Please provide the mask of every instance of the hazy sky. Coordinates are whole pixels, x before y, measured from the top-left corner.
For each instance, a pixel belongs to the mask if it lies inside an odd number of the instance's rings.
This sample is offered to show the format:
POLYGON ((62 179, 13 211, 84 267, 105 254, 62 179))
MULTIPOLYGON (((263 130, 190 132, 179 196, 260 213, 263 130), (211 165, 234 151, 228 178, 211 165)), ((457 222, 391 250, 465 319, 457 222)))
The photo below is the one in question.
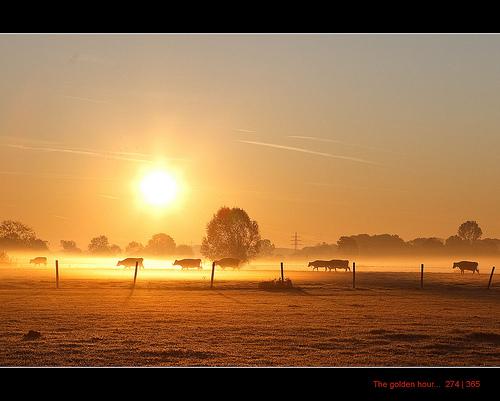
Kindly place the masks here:
POLYGON ((500 237, 500 185, 500 35, 169 35, 0 35, 0 220, 17 219, 33 227, 40 238, 49 240, 51 250, 58 250, 60 239, 73 240, 85 250, 92 237, 103 235, 123 247, 133 239, 144 243, 155 233, 166 232, 180 244, 200 244, 208 221, 221 205, 241 207, 260 224, 262 236, 281 246, 289 246, 295 231, 302 237, 302 246, 337 241, 341 235, 390 233, 408 240, 422 236, 449 237, 465 220, 476 220, 487 237, 500 237), (148 172, 158 169, 166 170, 178 181, 179 192, 174 202, 162 207, 147 204, 138 187, 148 172))

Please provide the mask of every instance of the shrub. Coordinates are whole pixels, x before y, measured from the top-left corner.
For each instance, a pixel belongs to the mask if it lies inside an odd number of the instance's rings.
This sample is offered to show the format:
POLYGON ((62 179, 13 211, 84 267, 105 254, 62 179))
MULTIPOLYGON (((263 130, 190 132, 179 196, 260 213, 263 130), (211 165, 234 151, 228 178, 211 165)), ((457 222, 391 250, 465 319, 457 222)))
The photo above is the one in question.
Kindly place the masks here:
POLYGON ((291 279, 287 277, 282 282, 281 278, 267 281, 263 281, 259 283, 259 287, 260 289, 277 291, 282 290, 288 290, 293 288, 293 285, 291 279))

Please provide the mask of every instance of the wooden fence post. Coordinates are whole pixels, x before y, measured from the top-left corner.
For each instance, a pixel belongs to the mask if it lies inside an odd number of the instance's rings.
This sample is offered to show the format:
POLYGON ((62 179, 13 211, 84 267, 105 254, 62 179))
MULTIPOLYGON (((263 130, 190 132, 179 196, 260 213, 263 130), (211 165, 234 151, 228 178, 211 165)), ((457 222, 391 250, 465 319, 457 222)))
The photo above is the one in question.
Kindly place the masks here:
POLYGON ((423 280, 424 268, 424 264, 421 264, 421 278, 420 287, 422 290, 423 286, 423 280))
POLYGON ((284 275, 283 266, 283 262, 281 262, 281 281, 284 282, 284 275))
POLYGON ((493 266, 491 272, 487 288, 489 290, 493 275, 495 268, 495 266, 493 266))
POLYGON ((133 285, 135 289, 137 275, 138 267, 138 262, 137 260, 135 266, 134 280, 134 284, 133 285))
POLYGON ((215 266, 215 262, 213 262, 212 265, 211 279, 211 283, 210 288, 214 287, 213 286, 214 274, 215 266))
POLYGON ((353 271, 353 288, 355 288, 355 266, 356 266, 355 262, 352 263, 353 271))
POLYGON ((59 277, 58 264, 58 260, 55 261, 56 277, 56 288, 59 288, 59 277))

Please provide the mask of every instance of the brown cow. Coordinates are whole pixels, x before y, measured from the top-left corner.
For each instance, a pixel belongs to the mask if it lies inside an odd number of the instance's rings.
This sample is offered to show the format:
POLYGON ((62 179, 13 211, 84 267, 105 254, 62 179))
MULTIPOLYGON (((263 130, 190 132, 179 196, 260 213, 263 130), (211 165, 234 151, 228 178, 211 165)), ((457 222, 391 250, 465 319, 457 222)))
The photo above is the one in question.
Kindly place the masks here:
POLYGON ((45 257, 37 257, 33 259, 31 259, 29 263, 34 263, 35 268, 37 265, 44 264, 45 268, 47 265, 47 258, 45 257))
POLYGON ((188 270, 190 268, 198 268, 198 271, 202 269, 201 259, 183 259, 179 260, 175 260, 173 263, 173 266, 177 265, 181 265, 181 270, 184 269, 188 270))
POLYGON ((143 262, 143 258, 125 258, 124 260, 118 261, 117 265, 115 266, 120 266, 120 265, 124 266, 124 269, 128 267, 128 268, 135 267, 137 261, 139 269, 140 268, 143 268, 144 270, 143 262))
POLYGON ((457 267, 461 270, 461 274, 464 274, 464 270, 471 270, 473 275, 476 270, 479 276, 478 262, 463 261, 459 261, 461 262, 454 262, 453 264, 453 268, 457 267))
POLYGON ((214 261, 216 266, 220 266, 223 271, 224 271, 226 267, 232 267, 234 271, 234 269, 240 269, 240 265, 241 261, 239 259, 233 258, 225 258, 218 260, 214 261))

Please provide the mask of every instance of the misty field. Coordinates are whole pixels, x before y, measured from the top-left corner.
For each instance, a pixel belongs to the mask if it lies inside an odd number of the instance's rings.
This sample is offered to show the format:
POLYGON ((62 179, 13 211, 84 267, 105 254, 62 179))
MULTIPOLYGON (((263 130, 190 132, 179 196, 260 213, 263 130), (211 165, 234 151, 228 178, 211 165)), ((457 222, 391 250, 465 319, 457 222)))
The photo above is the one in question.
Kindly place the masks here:
POLYGON ((395 270, 359 266, 356 270, 356 288, 352 289, 352 273, 297 270, 285 270, 285 276, 291 278, 294 288, 289 291, 267 291, 259 288, 260 281, 279 278, 279 270, 253 269, 238 271, 216 271, 214 285, 210 290, 210 270, 148 269, 138 271, 137 286, 132 289, 134 269, 103 267, 84 268, 60 265, 60 287, 56 290, 54 267, 50 264, 46 267, 0 267, 0 365, 9 366, 500 366, 500 288, 498 276, 494 275, 491 288, 486 290, 490 272, 483 269, 480 276, 467 272, 463 275, 451 269, 427 269, 424 278, 424 289, 420 289, 420 268, 395 270), (41 332, 41 337, 31 339, 24 336, 31 330, 41 332))

